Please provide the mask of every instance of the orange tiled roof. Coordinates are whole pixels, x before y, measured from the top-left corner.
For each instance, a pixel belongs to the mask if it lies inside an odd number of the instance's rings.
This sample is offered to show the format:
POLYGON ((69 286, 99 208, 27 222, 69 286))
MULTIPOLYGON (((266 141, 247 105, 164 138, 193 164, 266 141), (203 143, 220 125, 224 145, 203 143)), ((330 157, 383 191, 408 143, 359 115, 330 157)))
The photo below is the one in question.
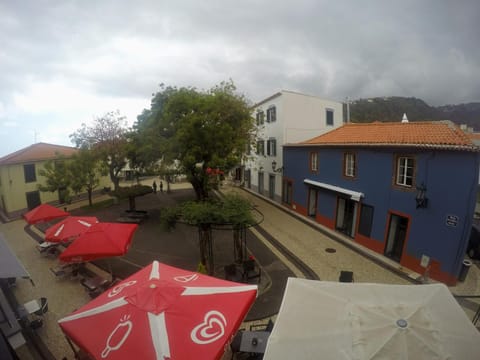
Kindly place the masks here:
POLYGON ((0 165, 22 163, 39 161, 53 159, 57 158, 59 154, 68 157, 74 154, 78 150, 75 148, 66 146, 56 145, 44 143, 37 143, 27 147, 5 156, 0 159, 0 165))
POLYGON ((431 121, 427 122, 394 123, 390 122, 383 123, 379 122, 369 123, 349 123, 327 133, 296 145, 313 145, 336 146, 346 145, 349 146, 355 145, 360 146, 398 146, 423 147, 478 151, 478 149, 470 137, 457 126, 449 121, 431 121))

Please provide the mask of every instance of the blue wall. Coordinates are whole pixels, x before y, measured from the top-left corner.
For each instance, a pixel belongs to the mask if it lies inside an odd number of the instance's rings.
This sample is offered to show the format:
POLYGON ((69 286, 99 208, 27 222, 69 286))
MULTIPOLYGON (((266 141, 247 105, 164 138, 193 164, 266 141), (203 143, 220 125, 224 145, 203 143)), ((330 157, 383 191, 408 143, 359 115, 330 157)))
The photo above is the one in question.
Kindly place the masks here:
MULTIPOLYGON (((441 263, 441 270, 454 276, 458 274, 468 241, 476 199, 478 179, 478 153, 472 152, 438 150, 434 151, 421 151, 417 149, 383 149, 349 148, 356 154, 357 172, 354 180, 343 177, 343 156, 346 149, 314 147, 285 147, 283 152, 284 156, 284 177, 293 180, 293 202, 306 208, 308 204, 308 185, 303 182, 305 178, 364 193, 361 203, 374 206, 374 218, 370 239, 384 245, 386 229, 389 211, 398 212, 411 217, 409 234, 404 254, 420 259, 422 255, 427 255, 441 263), (415 185, 424 183, 427 189, 428 207, 417 209, 415 200, 416 190, 411 191, 399 189, 393 186, 396 154, 415 156, 416 162, 415 185), (309 173, 309 153, 318 152, 319 170, 317 174, 309 173), (446 215, 453 215, 459 218, 457 226, 446 226, 446 215)), ((317 213, 335 221, 336 200, 338 193, 323 189, 319 189, 317 213)))

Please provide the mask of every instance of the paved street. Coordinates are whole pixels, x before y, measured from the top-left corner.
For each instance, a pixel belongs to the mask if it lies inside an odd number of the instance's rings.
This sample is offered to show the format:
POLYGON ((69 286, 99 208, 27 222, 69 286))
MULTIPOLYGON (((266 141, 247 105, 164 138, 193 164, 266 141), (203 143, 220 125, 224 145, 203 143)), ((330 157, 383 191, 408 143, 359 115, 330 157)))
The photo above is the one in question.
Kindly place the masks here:
MULTIPOLYGON (((401 284, 411 284, 415 275, 392 271, 378 262, 379 255, 372 254, 362 255, 349 244, 352 240, 346 238, 338 240, 338 234, 330 234, 324 230, 320 231, 315 224, 307 225, 304 219, 299 219, 278 206, 243 189, 232 187, 223 187, 222 192, 236 192, 249 199, 264 216, 264 221, 256 228, 250 230, 247 235, 247 246, 262 267, 262 279, 260 285, 260 295, 247 318, 251 320, 274 315, 278 310, 287 276, 314 278, 330 281, 337 281, 341 270, 353 271, 355 282, 367 282, 401 284), (371 261, 375 255, 378 261, 371 261)), ((0 225, 0 230, 32 276, 35 286, 24 280, 19 280, 14 292, 20 304, 43 295, 49 299, 49 311, 46 315, 45 326, 38 333, 54 356, 60 360, 64 355, 72 359, 72 353, 56 322, 60 318, 70 313, 90 300, 87 294, 77 279, 56 279, 48 269, 56 263, 56 259, 41 256, 35 248, 35 240, 24 231, 25 222, 21 219, 0 225)), ((149 211, 149 219, 139 226, 129 253, 123 258, 97 262, 104 268, 111 267, 116 276, 123 278, 155 259, 173 265, 196 271, 198 262, 197 229, 181 224, 172 232, 165 232, 159 225, 157 220, 162 208, 192 197, 192 193, 189 184, 172 184, 172 194, 160 193, 147 195, 137 199, 137 208, 149 211)), ((231 234, 226 232, 215 232, 215 252, 216 270, 221 273, 223 266, 232 261, 231 234)), ((473 266, 465 282, 452 289, 456 294, 475 294, 480 287, 478 267, 473 266)), ((95 214, 102 221, 114 221, 127 205, 123 203, 104 210, 96 210, 95 214)), ((475 304, 466 299, 464 308, 471 318, 475 309, 475 304)), ((74 210, 81 202, 68 207, 76 215, 91 213, 86 210, 74 210)), ((22 350, 22 359, 33 359, 26 348, 22 350)), ((40 237, 40 231, 34 229, 40 237)))

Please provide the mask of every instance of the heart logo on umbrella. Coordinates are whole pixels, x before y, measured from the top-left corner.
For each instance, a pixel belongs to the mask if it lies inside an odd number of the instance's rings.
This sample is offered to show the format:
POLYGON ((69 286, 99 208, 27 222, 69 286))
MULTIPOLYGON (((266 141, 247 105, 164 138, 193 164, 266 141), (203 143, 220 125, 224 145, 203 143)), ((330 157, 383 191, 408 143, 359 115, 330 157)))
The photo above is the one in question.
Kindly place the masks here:
POLYGON ((203 345, 211 343, 221 338, 225 333, 225 327, 227 324, 226 320, 223 314, 218 311, 212 310, 205 315, 203 323, 199 324, 193 329, 191 333, 191 337, 192 341, 198 344, 203 345))

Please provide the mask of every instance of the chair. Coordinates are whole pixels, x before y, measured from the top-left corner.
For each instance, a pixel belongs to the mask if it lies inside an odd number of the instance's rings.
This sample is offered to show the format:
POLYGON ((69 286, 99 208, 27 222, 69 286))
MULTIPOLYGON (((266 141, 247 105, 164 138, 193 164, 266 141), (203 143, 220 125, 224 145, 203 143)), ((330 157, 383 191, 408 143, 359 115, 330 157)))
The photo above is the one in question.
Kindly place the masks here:
POLYGON ((43 297, 42 296, 39 300, 40 305, 40 309, 39 310, 34 312, 35 315, 42 316, 48 311, 48 303, 47 298, 43 297))
POLYGON ((260 324, 255 324, 250 326, 250 331, 264 331, 271 332, 273 329, 274 324, 272 320, 270 319, 269 319, 267 324, 264 323, 260 324))
POLYGON ((243 279, 246 283, 247 282, 251 279, 258 278, 258 282, 260 282, 261 278, 261 269, 256 262, 255 259, 249 259, 243 262, 243 279))
POLYGON ((239 330, 235 335, 232 340, 230 344, 232 355, 231 359, 233 360, 235 354, 240 352, 240 347, 242 336, 242 330, 239 330))
POLYGON ((353 277, 353 272, 351 271, 341 271, 339 279, 339 282, 346 282, 346 283, 350 282, 354 282, 353 277))
POLYGON ((224 267, 225 275, 225 279, 231 281, 237 282, 241 281, 243 276, 238 270, 237 265, 233 263, 234 264, 225 265, 224 267))
POLYGON ((41 319, 34 319, 36 320, 32 320, 29 324, 29 326, 32 330, 36 330, 42 327, 43 325, 43 320, 41 319))

